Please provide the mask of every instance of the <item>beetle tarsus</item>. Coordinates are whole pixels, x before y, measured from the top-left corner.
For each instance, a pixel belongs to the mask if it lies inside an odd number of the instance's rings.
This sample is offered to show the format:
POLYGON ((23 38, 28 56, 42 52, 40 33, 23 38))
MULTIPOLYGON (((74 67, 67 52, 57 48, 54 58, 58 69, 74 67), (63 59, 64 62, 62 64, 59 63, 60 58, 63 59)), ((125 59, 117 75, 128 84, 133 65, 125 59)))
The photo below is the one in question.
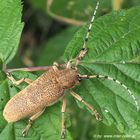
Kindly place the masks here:
POLYGON ((96 116, 95 114, 96 120, 101 121, 102 120, 100 115, 97 113, 96 116))
POLYGON ((61 139, 65 139, 66 135, 66 129, 62 129, 61 132, 61 139))
POLYGON ((30 124, 30 126, 28 125, 22 132, 22 136, 25 137, 28 133, 31 126, 30 124))
POLYGON ((27 131, 26 127, 22 132, 22 136, 24 137, 28 134, 29 128, 27 131))
POLYGON ((28 133, 30 128, 31 128, 32 124, 32 120, 30 118, 28 124, 24 130, 23 128, 22 134, 24 138, 28 133))

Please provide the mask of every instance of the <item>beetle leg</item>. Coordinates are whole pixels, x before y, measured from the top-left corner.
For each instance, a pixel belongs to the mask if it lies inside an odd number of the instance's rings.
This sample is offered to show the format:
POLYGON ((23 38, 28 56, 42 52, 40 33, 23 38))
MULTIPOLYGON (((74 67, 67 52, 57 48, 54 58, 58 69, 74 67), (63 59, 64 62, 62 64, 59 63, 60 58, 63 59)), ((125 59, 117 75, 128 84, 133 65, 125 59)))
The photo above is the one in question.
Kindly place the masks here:
POLYGON ((27 82, 26 83, 30 84, 34 81, 28 78, 23 78, 19 80, 14 79, 14 77, 9 73, 7 73, 7 78, 15 85, 19 85, 23 82, 27 82))
POLYGON ((94 112, 96 119, 97 120, 101 120, 101 117, 97 111, 89 104, 83 100, 81 96, 80 96, 74 92, 72 90, 71 94, 72 96, 76 98, 76 99, 82 103, 88 108, 94 112))
POLYGON ((56 62, 54 62, 53 65, 53 69, 57 72, 60 65, 56 62))
POLYGON ((24 82, 28 83, 26 84, 30 84, 34 81, 28 78, 24 78, 24 82))
POLYGON ((64 139, 66 134, 65 123, 64 115, 66 110, 66 99, 64 95, 63 100, 63 102, 61 110, 62 116, 62 127, 61 134, 61 138, 64 139))
POLYGON ((41 115, 42 115, 45 110, 45 107, 44 109, 35 114, 29 118, 27 126, 25 128, 22 132, 23 137, 25 137, 28 133, 30 128, 31 128, 33 121, 39 117, 41 115))

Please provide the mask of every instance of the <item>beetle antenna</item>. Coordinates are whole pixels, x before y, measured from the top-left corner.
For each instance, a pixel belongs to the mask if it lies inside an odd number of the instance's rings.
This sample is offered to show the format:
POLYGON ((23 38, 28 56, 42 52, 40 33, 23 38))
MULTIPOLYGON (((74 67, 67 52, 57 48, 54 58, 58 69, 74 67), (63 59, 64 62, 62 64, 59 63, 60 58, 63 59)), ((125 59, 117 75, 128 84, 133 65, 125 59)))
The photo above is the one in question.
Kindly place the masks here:
POLYGON ((104 77, 104 79, 113 81, 121 86, 125 89, 126 89, 128 93, 133 100, 137 109, 138 112, 140 110, 136 97, 134 95, 126 85, 122 83, 118 80, 108 76, 98 75, 90 75, 92 76, 86 75, 78 75, 79 77, 79 79, 87 78, 88 79, 92 78, 103 79, 104 77))
POLYGON ((99 5, 99 0, 98 0, 95 8, 94 13, 90 22, 87 33, 86 34, 82 48, 79 54, 76 58, 76 62, 75 66, 77 66, 82 58, 84 57, 87 52, 87 48, 86 45, 89 39, 89 34, 90 36, 91 29, 94 23, 95 18, 99 5))

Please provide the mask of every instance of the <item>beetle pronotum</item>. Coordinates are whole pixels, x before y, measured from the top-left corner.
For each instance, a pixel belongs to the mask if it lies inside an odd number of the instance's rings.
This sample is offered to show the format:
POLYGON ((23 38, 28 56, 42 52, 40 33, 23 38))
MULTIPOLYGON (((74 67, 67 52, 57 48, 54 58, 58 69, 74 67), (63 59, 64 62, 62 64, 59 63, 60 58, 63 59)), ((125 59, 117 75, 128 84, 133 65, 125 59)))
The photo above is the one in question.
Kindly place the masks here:
MULTIPOLYGON (((32 122, 42 114, 47 106, 49 106, 55 103, 61 99, 62 97, 63 101, 62 108, 61 110, 62 114, 62 126, 61 137, 64 139, 66 131, 65 133, 64 115, 66 108, 66 102, 65 93, 64 95, 65 90, 70 89, 74 87, 78 84, 79 84, 82 79, 93 78, 104 78, 115 82, 125 88, 133 99, 138 110, 140 108, 139 107, 135 97, 126 85, 122 84, 121 82, 117 80, 107 76, 97 75, 82 75, 78 73, 78 71, 77 67, 81 59, 86 55, 87 51, 86 43, 87 43, 94 20, 99 5, 99 1, 97 1, 96 7, 87 32, 82 48, 79 54, 77 57, 69 61, 63 69, 59 69, 62 67, 56 63, 54 63, 53 67, 49 69, 49 70, 34 81, 31 80, 26 78, 22 78, 21 80, 17 81, 14 79, 10 73, 7 73, 7 77, 15 84, 18 85, 24 81, 25 82, 29 84, 26 88, 21 91, 11 99, 9 101, 6 105, 4 109, 3 114, 4 118, 9 122, 15 122, 23 118, 30 116, 28 123, 26 127, 23 131, 23 136, 25 136, 28 132, 31 126, 32 126, 32 122)), ((73 91, 72 90, 71 95, 79 101, 83 103, 86 107, 93 111, 97 120, 101 120, 101 118, 97 111, 89 104, 82 99, 78 94, 73 91)))

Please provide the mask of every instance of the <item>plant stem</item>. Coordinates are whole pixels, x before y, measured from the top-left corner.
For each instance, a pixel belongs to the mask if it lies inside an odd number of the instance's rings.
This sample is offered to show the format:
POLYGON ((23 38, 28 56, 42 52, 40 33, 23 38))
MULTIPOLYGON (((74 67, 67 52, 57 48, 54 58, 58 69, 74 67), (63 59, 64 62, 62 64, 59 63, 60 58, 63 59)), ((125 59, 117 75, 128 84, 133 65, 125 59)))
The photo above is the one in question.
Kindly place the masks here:
POLYGON ((112 0, 112 4, 113 10, 120 10, 122 6, 123 2, 123 0, 112 0))
MULTIPOLYGON (((30 71, 28 72, 37 71, 44 71, 48 70, 53 66, 38 66, 36 67, 32 67, 20 68, 6 69, 5 72, 9 72, 20 71, 30 71)), ((59 66, 63 68, 65 68, 66 64, 60 64, 59 66)))
POLYGON ((50 66, 40 66, 38 67, 34 67, 20 68, 6 69, 6 72, 21 71, 44 71, 49 69, 50 68, 52 67, 50 66))

